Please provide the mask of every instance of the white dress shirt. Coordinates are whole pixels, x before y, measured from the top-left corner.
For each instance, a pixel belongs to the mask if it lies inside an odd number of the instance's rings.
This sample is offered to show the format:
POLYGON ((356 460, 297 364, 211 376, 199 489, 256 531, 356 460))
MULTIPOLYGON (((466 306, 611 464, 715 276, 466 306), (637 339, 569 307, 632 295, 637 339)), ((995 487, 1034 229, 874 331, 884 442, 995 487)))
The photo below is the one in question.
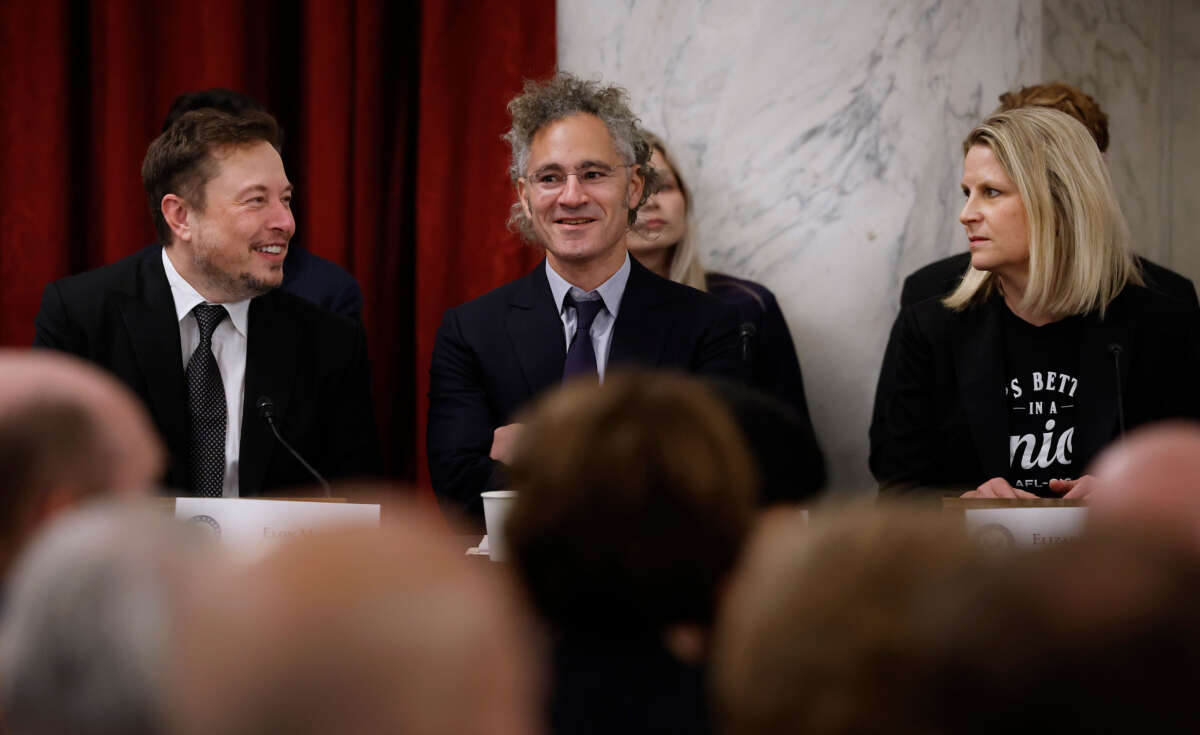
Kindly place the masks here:
MULTIPOLYGON (((223 485, 223 497, 231 498, 239 495, 238 476, 240 445, 240 433, 244 395, 248 331, 248 312, 250 299, 220 305, 227 309, 228 317, 219 323, 212 336, 212 351, 222 379, 227 407, 227 419, 225 449, 225 469, 223 485)), ((195 306, 208 302, 176 271, 164 247, 162 254, 163 265, 171 289, 179 325, 184 371, 200 340, 199 327, 192 311, 195 306)))
POLYGON ((569 283, 551 267, 548 259, 545 265, 546 273, 554 300, 564 327, 564 355, 569 346, 576 330, 577 317, 575 308, 564 303, 568 292, 576 302, 601 298, 603 305, 591 325, 590 334, 595 354, 599 380, 603 383, 610 348, 613 329, 631 268, 628 252, 622 266, 609 279, 592 291, 585 291, 569 283))

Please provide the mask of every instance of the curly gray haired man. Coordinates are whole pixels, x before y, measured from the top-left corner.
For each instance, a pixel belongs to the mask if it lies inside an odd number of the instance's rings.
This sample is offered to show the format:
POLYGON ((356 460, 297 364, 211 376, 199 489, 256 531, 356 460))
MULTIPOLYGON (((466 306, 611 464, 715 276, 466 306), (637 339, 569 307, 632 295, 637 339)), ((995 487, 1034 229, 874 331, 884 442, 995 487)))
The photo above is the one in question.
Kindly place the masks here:
MULTIPOLYGON (((549 124, 577 114, 588 114, 597 117, 607 128, 613 145, 627 166, 636 166, 644 181, 641 197, 636 206, 629 210, 628 224, 632 225, 636 219, 638 209, 658 188, 659 175, 650 165, 652 150, 639 131, 640 122, 630 109, 627 92, 618 86, 602 86, 599 82, 583 80, 571 74, 560 72, 546 82, 526 81, 522 94, 510 101, 508 110, 512 118, 512 126, 503 137, 510 145, 512 152, 509 175, 515 186, 526 176, 532 140, 537 133, 549 124)), ((508 225, 529 242, 538 242, 523 201, 513 203, 508 225)))
POLYGON ((544 82, 531 82, 507 105, 514 123, 505 137, 513 149, 509 170, 517 195, 508 226, 545 250, 545 262, 528 275, 458 307, 448 310, 437 336, 431 363, 427 444, 431 479, 443 506, 466 513, 476 524, 482 513, 481 492, 505 487, 504 473, 522 429, 515 415, 538 395, 568 379, 603 380, 607 368, 618 364, 741 377, 743 370, 737 351, 737 314, 708 295, 657 276, 629 258, 625 238, 658 178, 649 164, 651 149, 638 133, 638 123, 623 89, 561 73, 544 82))

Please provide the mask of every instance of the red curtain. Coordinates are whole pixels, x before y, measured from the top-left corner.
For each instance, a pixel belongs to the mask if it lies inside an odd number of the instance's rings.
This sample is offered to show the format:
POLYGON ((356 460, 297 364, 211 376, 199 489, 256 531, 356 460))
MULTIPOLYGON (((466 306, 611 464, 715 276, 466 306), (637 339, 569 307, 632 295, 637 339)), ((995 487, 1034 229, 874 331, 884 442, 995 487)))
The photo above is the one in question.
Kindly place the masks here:
POLYGON ((420 487, 428 488, 428 468, 425 459, 424 432, 429 380, 428 371, 435 334, 445 309, 471 299, 528 271, 542 258, 541 250, 525 245, 504 227, 515 194, 507 174, 509 151, 501 137, 509 126, 506 102, 521 89, 523 78, 544 78, 553 72, 556 58, 554 0, 512 0, 504 3, 436 2, 427 5, 423 26, 418 184, 416 322, 416 406, 420 487))
POLYGON ((87 4, 62 0, 0 2, 0 165, 0 345, 29 345, 42 289, 48 281, 117 260, 155 240, 140 181, 140 162, 172 99, 183 91, 218 86, 242 90, 263 102, 285 129, 284 163, 296 187, 297 244, 345 266, 362 285, 379 417, 393 475, 409 479, 425 474, 424 450, 416 451, 425 420, 416 396, 424 396, 432 331, 442 310, 518 274, 536 257, 507 237, 502 226, 510 195, 504 173, 508 155, 498 137, 506 127, 504 103, 520 86, 521 77, 547 75, 554 66, 554 0, 395 3, 384 0, 284 2, 280 0, 208 0, 199 4, 148 0, 100 0, 87 4))

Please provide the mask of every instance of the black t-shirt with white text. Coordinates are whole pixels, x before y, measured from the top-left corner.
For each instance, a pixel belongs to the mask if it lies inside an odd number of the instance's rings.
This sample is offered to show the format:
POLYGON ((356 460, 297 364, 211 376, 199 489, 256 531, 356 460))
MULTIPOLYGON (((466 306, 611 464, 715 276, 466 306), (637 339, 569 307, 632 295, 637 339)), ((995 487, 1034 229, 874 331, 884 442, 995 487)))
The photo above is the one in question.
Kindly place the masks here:
POLYGON ((1073 466, 1073 441, 1077 409, 1079 352, 1083 322, 1081 316, 1070 317, 1039 327, 1029 324, 1005 309, 1005 348, 1007 375, 1005 390, 1009 412, 1009 468, 1005 479, 1014 487, 1045 497, 1061 497, 1049 489, 1050 479, 1075 479, 1083 470, 1073 466))

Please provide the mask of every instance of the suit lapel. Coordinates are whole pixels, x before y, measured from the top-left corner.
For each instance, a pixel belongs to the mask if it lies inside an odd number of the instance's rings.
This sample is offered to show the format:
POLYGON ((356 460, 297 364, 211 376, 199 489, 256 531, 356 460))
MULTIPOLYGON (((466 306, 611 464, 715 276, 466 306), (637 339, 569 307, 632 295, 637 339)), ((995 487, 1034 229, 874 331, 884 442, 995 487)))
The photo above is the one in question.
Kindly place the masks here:
POLYGON ((984 474, 987 478, 1003 476, 1008 472, 1008 430, 1007 405, 1004 389, 1006 374, 1002 312, 1003 307, 998 297, 993 297, 980 307, 967 311, 964 319, 955 320, 954 355, 959 395, 984 474))
POLYGON ((1072 463, 1078 474, 1082 474, 1090 460, 1115 436, 1118 424, 1117 394, 1125 395, 1132 350, 1136 348, 1134 337, 1134 325, 1127 319, 1121 319, 1119 302, 1115 301, 1110 307, 1106 319, 1102 320, 1095 314, 1086 316, 1081 338, 1079 364, 1079 389, 1072 457, 1079 458, 1072 463), (1110 345, 1121 345, 1115 361, 1110 345), (1117 385, 1116 363, 1119 359, 1121 385, 1117 385))
POLYGON ((666 310, 659 308, 663 293, 660 289, 653 288, 655 276, 635 259, 630 257, 631 269, 612 334, 608 365, 615 366, 632 364, 656 367, 661 364, 661 353, 667 341, 664 333, 670 322, 666 310))
POLYGON ((506 329, 532 396, 561 381, 566 351, 562 322, 545 274, 545 260, 535 270, 518 281, 510 297, 505 322, 506 329))
POLYGON ((163 432, 165 441, 177 460, 167 483, 180 488, 186 487, 186 468, 188 439, 187 420, 188 412, 179 328, 174 301, 161 260, 161 247, 148 248, 138 266, 134 293, 121 304, 120 310, 129 342, 145 381, 149 408, 163 432))
POLYGON ((239 458, 239 491, 241 495, 258 495, 263 488, 266 471, 277 441, 264 420, 260 417, 257 402, 260 397, 269 397, 275 405, 275 424, 283 433, 288 423, 289 406, 293 397, 299 348, 304 339, 296 323, 286 318, 280 310, 275 292, 252 299, 250 304, 240 453, 239 458))

